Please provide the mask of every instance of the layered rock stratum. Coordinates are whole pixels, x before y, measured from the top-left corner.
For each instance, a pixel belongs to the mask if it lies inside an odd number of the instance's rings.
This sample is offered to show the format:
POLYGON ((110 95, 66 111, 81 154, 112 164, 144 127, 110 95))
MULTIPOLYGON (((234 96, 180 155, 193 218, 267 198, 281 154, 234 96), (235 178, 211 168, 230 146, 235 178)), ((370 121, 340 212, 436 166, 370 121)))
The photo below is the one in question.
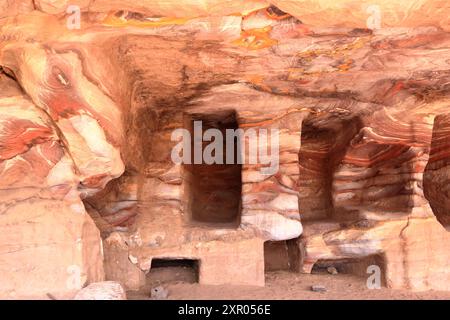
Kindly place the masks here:
POLYGON ((357 272, 374 263, 382 269, 385 286, 414 290, 450 290, 450 202, 447 184, 449 177, 450 7, 446 0, 302 1, 185 0, 177 1, 0 0, 0 296, 8 298, 37 297, 70 297, 87 284, 115 279, 129 289, 141 287, 154 258, 200 259, 200 284, 264 284, 264 241, 290 241, 289 248, 295 252, 297 271, 310 273, 314 265, 326 261, 353 261, 357 272), (244 164, 240 167, 191 167, 173 163, 170 154, 177 142, 170 138, 173 131, 198 118, 217 126, 225 118, 242 129, 279 129, 279 170, 272 174, 261 174, 261 164, 244 164), (240 211, 234 226, 194 223, 190 210, 211 212, 210 203, 219 203, 218 217, 239 205, 240 211))

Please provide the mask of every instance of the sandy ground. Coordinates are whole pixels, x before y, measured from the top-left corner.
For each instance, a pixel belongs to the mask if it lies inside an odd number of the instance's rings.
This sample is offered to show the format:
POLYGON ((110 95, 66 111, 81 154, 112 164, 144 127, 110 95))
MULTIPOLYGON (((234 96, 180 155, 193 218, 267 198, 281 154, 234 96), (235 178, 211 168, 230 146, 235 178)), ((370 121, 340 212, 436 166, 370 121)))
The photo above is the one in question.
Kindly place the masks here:
POLYGON ((160 270, 150 276, 146 287, 138 292, 128 292, 128 299, 150 299, 150 288, 160 285, 168 291, 168 299, 179 300, 212 300, 235 300, 239 299, 246 300, 260 300, 289 299, 296 300, 327 299, 336 300, 343 299, 347 300, 360 299, 380 299, 387 300, 412 299, 416 300, 433 299, 440 299, 450 300, 450 292, 429 291, 425 292, 412 292, 405 290, 394 290, 385 288, 369 290, 366 286, 366 279, 351 275, 342 274, 332 275, 326 273, 316 274, 299 274, 286 271, 270 272, 266 274, 266 283, 265 287, 219 285, 221 286, 200 285, 195 283, 195 274, 181 268, 171 270, 167 268, 160 270), (312 285, 323 285, 327 288, 327 292, 314 292, 310 289, 312 285))

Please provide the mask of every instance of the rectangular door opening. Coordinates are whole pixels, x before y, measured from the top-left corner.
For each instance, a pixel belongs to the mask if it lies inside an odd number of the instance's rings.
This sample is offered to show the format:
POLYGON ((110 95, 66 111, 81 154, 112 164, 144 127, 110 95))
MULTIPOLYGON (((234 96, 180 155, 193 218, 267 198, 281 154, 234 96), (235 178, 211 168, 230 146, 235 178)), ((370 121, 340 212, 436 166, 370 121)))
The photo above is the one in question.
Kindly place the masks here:
POLYGON ((233 138, 232 148, 227 148, 227 129, 239 129, 235 111, 219 111, 215 113, 201 114, 185 114, 185 126, 191 134, 191 164, 184 164, 185 199, 187 215, 191 223, 214 227, 236 227, 240 224, 241 204, 242 182, 241 178, 242 164, 238 163, 238 154, 239 148, 237 138, 233 138), (195 158, 195 149, 199 150, 201 146, 201 164, 195 158), (228 155, 228 164, 227 161, 227 152, 232 154, 228 155))
POLYGON ((150 270, 146 277, 146 283, 152 285, 150 286, 155 286, 166 283, 180 282, 189 283, 198 283, 199 279, 199 261, 191 259, 153 259, 150 270))
POLYGON ((316 274, 330 274, 330 268, 334 269, 340 274, 352 274, 360 277, 367 278, 374 270, 378 269, 380 272, 380 280, 382 286, 386 286, 385 274, 386 270, 385 257, 381 254, 370 255, 370 256, 356 258, 348 258, 329 260, 328 259, 318 260, 314 265, 312 269, 311 273, 316 274))
POLYGON ((275 271, 285 270, 287 271, 298 272, 299 270, 301 259, 301 255, 297 239, 290 239, 292 240, 278 241, 266 241, 264 244, 264 256, 265 270, 266 272, 275 271))

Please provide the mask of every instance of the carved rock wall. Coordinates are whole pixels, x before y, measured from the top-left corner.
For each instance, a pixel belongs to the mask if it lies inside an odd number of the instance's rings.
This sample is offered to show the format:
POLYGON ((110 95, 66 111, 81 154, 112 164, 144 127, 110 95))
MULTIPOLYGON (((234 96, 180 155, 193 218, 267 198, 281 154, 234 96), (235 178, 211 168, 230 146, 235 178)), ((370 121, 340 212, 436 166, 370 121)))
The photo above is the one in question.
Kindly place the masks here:
MULTIPOLYGON (((299 269, 309 273, 317 262, 347 259, 364 265, 375 258, 381 264, 386 285, 393 288, 449 290, 449 242, 446 186, 449 64, 448 3, 435 0, 417 0, 405 7, 405 1, 372 1, 383 13, 381 29, 366 29, 368 3, 348 1, 232 1, 183 1, 184 6, 165 1, 80 1, 82 29, 70 31, 66 25, 68 1, 41 1, 16 3, 0 2, 0 29, 1 96, 0 129, 1 207, 4 211, 0 228, 19 230, 7 233, 5 255, 17 255, 25 267, 32 261, 52 261, 22 284, 14 276, 3 292, 24 297, 28 282, 40 290, 34 294, 70 293, 62 275, 71 261, 83 270, 83 284, 102 280, 100 232, 104 240, 106 279, 122 281, 129 289, 141 286, 154 258, 201 260, 200 283, 264 284, 264 242, 294 239, 299 247, 299 269), (173 130, 190 127, 193 115, 218 122, 223 112, 234 113, 237 127, 244 130, 279 129, 278 171, 261 175, 262 164, 242 163, 239 183, 239 170, 220 172, 221 167, 191 167, 173 163, 170 154, 179 141, 172 139, 173 130), (234 226, 194 221, 192 211, 214 212, 214 205, 221 204, 216 214, 235 210, 239 201, 238 221, 234 226), (42 275, 58 274, 51 287, 36 285, 49 280, 42 275), (42 250, 41 243, 59 243, 42 250), (117 270, 123 270, 131 279, 125 279, 117 270), (94 219, 98 232, 86 212, 94 219)), ((3 269, 12 270, 8 258, 3 269)))

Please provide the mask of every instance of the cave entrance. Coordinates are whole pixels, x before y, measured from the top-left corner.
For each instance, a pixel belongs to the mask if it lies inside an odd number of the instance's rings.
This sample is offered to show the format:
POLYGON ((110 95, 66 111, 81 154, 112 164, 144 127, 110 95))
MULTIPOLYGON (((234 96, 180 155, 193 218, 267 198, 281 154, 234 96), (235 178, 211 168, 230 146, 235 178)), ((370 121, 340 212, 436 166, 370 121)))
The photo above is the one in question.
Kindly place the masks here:
POLYGON ((264 256, 265 270, 266 272, 284 270, 295 272, 298 272, 300 267, 301 261, 301 255, 298 242, 298 238, 289 240, 281 241, 266 241, 264 244, 264 256))
POLYGON ((355 275, 359 277, 366 278, 373 273, 374 267, 379 268, 381 280, 381 285, 386 287, 385 272, 385 258, 383 254, 377 254, 358 258, 329 259, 318 260, 313 266, 311 273, 316 274, 329 274, 331 270, 330 268, 334 268, 340 274, 350 274, 355 275))
POLYGON ((152 259, 151 267, 146 277, 146 283, 152 286, 159 285, 164 283, 177 282, 194 283, 198 283, 199 279, 199 260, 191 259, 161 259, 152 259))
POLYGON ((302 127, 301 144, 299 155, 299 169, 300 171, 298 183, 299 197, 299 210, 303 221, 327 219, 332 217, 333 211, 332 196, 331 192, 332 184, 332 167, 331 163, 332 151, 336 138, 336 133, 332 130, 320 129, 314 126, 305 120, 302 127))
POLYGON ((185 198, 187 216, 192 223, 215 227, 236 227, 240 224, 242 181, 241 177, 242 165, 238 160, 239 146, 237 137, 232 139, 230 148, 230 141, 227 142, 227 130, 232 129, 233 131, 239 128, 235 111, 226 110, 213 113, 207 113, 185 114, 184 120, 185 126, 191 134, 191 159, 190 164, 184 164, 185 198), (198 156, 200 150, 201 160, 198 156), (214 160, 211 164, 212 156, 214 160))
POLYGON ((358 117, 344 120, 342 119, 328 118, 326 122, 322 117, 310 116, 302 122, 301 147, 299 153, 299 177, 298 181, 299 201, 299 212, 302 219, 302 224, 306 222, 325 221, 332 221, 353 220, 358 218, 358 212, 349 210, 344 207, 337 205, 335 199, 333 199, 333 185, 335 182, 335 173, 346 153, 350 142, 358 133, 362 127, 361 121, 358 117))

